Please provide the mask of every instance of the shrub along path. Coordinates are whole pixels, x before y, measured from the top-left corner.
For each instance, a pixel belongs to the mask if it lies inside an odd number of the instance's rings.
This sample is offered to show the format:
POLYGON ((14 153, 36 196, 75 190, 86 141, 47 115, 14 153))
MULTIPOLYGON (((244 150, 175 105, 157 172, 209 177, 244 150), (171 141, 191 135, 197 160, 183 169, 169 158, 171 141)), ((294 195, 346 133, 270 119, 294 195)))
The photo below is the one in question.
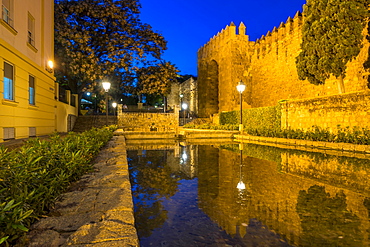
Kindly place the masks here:
POLYGON ((136 230, 134 226, 134 222, 132 198, 127 161, 125 140, 123 136, 114 136, 100 152, 94 163, 95 172, 83 176, 81 180, 74 184, 69 192, 63 194, 61 200, 56 203, 55 207, 50 214, 33 225, 26 237, 26 244, 18 245, 31 247, 84 246, 110 247, 119 246, 139 246, 136 230))

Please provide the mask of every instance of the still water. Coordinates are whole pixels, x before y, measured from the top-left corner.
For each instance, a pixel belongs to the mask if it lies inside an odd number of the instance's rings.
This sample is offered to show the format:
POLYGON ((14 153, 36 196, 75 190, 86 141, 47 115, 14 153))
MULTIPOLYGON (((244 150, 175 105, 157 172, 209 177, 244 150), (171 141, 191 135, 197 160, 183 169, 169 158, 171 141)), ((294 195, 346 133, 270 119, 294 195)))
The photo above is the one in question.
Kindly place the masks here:
POLYGON ((365 156, 347 157, 340 154, 317 153, 251 144, 238 145, 234 143, 211 145, 192 145, 188 143, 178 143, 163 149, 160 145, 142 146, 138 147, 132 146, 128 148, 128 157, 134 204, 135 220, 141 246, 297 246, 370 246, 370 162, 365 156))

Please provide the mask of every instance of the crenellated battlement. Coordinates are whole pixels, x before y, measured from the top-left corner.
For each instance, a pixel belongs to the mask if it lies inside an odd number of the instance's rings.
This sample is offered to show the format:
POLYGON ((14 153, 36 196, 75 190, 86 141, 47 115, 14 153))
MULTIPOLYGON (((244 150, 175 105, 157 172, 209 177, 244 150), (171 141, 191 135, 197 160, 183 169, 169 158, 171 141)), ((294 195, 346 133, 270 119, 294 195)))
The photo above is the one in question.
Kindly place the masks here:
POLYGON ((303 16, 301 12, 297 11, 294 18, 288 17, 285 22, 281 22, 278 27, 275 26, 272 30, 263 35, 254 42, 253 41, 249 41, 249 37, 246 33, 246 28, 245 23, 241 22, 238 27, 232 22, 219 32, 215 35, 205 44, 199 48, 198 52, 198 56, 203 57, 221 46, 225 44, 231 40, 237 40, 241 38, 244 43, 246 41, 254 44, 254 51, 250 52, 257 54, 262 50, 268 50, 268 48, 284 41, 288 38, 292 36, 300 34, 303 22, 303 16))
MULTIPOLYGON (((246 84, 243 101, 243 108, 254 107, 272 106, 282 99, 303 99, 337 94, 336 77, 331 77, 322 85, 317 86, 305 81, 299 80, 296 65, 296 58, 301 51, 302 35, 302 29, 304 21, 304 15, 298 10, 293 18, 288 17, 286 21, 280 23, 278 27, 274 27, 255 41, 249 41, 245 26, 242 21, 238 27, 232 22, 214 36, 203 46, 198 51, 198 73, 199 115, 206 117, 215 113, 223 111, 237 110, 240 106, 240 100, 234 86, 241 80, 246 84)), ((369 60, 370 43, 364 38, 364 46, 356 59, 348 63, 346 77, 344 81, 347 93, 367 90, 369 70, 362 65, 369 60)))
POLYGON ((281 22, 278 28, 275 26, 272 31, 267 31, 266 35, 262 35, 260 38, 255 41, 255 49, 261 49, 263 50, 268 48, 269 47, 282 42, 291 37, 292 36, 300 34, 301 32, 303 21, 303 16, 301 12, 297 10, 297 12, 293 19, 289 16, 285 23, 281 22))
POLYGON ((199 48, 198 53, 208 52, 209 51, 219 47, 221 45, 233 39, 237 39, 242 36, 243 41, 248 41, 249 37, 246 33, 246 27, 242 21, 237 29, 236 25, 232 22, 215 35, 205 44, 201 47, 199 48))

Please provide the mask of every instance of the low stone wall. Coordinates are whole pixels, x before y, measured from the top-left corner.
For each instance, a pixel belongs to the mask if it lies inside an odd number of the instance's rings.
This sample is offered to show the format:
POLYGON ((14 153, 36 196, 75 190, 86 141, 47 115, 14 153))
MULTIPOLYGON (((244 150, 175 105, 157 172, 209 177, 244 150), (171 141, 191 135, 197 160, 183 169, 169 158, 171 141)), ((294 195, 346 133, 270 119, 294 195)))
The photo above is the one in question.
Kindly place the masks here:
POLYGON ((56 203, 52 211, 47 217, 43 217, 31 227, 31 231, 27 234, 28 244, 21 246, 36 247, 47 246, 51 247, 62 246, 94 246, 99 247, 126 246, 139 246, 139 241, 134 223, 134 208, 132 199, 131 186, 129 178, 125 138, 122 136, 115 136, 107 143, 106 147, 101 150, 98 156, 94 161, 94 172, 85 175, 71 187, 69 192, 64 193, 56 203))
POLYGON ((175 113, 143 113, 139 112, 135 113, 127 112, 121 112, 118 117, 118 126, 124 130, 139 131, 176 131, 179 125, 179 115, 175 113))
POLYGON ((297 100, 289 100, 281 103, 282 109, 281 124, 282 128, 301 129, 307 130, 313 126, 318 126, 322 128, 328 128, 332 131, 336 130, 338 124, 342 127, 354 127, 352 126, 366 127, 370 126, 370 91, 364 91, 362 92, 350 93, 309 99, 297 100))

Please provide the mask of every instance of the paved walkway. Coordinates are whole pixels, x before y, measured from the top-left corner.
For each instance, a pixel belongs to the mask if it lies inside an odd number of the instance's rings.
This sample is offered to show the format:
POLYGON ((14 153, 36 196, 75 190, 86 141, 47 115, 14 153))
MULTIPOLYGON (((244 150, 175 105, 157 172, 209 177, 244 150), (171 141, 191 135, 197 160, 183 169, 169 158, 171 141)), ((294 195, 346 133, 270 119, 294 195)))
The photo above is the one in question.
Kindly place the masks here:
POLYGON ((86 246, 105 247, 139 246, 139 242, 134 224, 133 207, 127 160, 125 140, 123 136, 114 136, 96 158, 94 167, 96 171, 86 175, 74 185, 70 192, 63 194, 61 200, 56 203, 55 208, 49 215, 33 225, 27 237, 27 246, 32 247, 50 247, 69 246, 82 247, 86 246))

